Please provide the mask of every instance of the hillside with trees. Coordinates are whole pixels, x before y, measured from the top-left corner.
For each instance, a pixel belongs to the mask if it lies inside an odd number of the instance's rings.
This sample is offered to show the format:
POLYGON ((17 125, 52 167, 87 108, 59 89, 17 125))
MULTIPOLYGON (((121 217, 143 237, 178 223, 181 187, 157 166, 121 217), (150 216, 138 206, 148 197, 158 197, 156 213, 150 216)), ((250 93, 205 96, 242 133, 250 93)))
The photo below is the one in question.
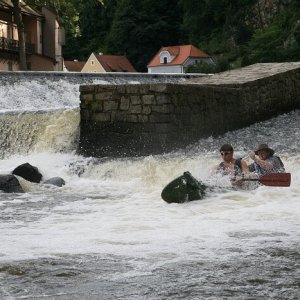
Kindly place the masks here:
MULTIPOLYGON (((126 55, 138 71, 146 71, 146 65, 161 46, 167 46, 181 44, 192 44, 209 53, 217 63, 214 72, 261 62, 300 61, 300 0, 159 0, 45 0, 28 0, 27 3, 34 6, 44 5, 53 6, 63 20, 66 31, 66 39, 67 43, 64 49, 64 57, 68 60, 76 59, 83 60, 87 59, 91 52, 100 52, 112 54, 126 55)), ((199 65, 191 71, 197 72, 207 68, 207 66, 199 65)))

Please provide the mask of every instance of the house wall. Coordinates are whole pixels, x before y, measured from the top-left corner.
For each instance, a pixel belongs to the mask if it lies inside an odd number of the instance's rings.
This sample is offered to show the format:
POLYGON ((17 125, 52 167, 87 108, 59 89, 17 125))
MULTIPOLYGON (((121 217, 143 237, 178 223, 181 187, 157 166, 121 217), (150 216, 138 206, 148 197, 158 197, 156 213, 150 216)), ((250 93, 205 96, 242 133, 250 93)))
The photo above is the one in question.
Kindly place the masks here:
POLYGON ((281 113, 300 108, 300 63, 284 63, 280 64, 258 64, 251 67, 203 78, 197 79, 198 83, 163 84, 119 85, 93 85, 81 86, 81 133, 79 150, 83 154, 97 157, 108 156, 127 156, 157 154, 184 147, 204 137, 220 134, 261 121, 281 113))
MULTIPOLYGON (((10 71, 9 69, 9 65, 7 61, 4 62, 0 61, 0 71, 10 71)), ((19 71, 19 64, 14 61, 11 61, 12 72, 13 71, 19 71)))
POLYGON ((92 53, 84 66, 81 71, 82 72, 95 72, 106 73, 105 69, 102 66, 94 54, 95 53, 92 53))
POLYGON ((55 58, 57 63, 56 70, 58 71, 62 71, 63 69, 63 62, 62 51, 62 47, 61 42, 59 36, 59 30, 60 26, 56 19, 55 22, 55 58))
POLYGON ((51 58, 56 62, 54 66, 54 71, 63 71, 62 45, 59 39, 59 30, 60 26, 57 21, 57 17, 55 13, 48 9, 44 7, 42 9, 42 13, 45 17, 45 20, 43 24, 43 54, 51 58))
POLYGON ((27 62, 31 64, 31 70, 34 71, 55 71, 55 64, 53 60, 44 56, 35 54, 33 55, 28 56, 27 61, 27 62))
POLYGON ((8 24, 7 22, 0 19, 0 37, 2 37, 7 38, 8 28, 8 24))
POLYGON ((37 54, 40 54, 40 56, 43 52, 43 41, 42 34, 43 36, 42 27, 42 20, 37 20, 37 25, 36 23, 37 29, 37 37, 36 50, 37 54))
POLYGON ((210 58, 189 58, 184 64, 183 66, 179 65, 173 66, 169 66, 162 64, 161 66, 155 67, 148 67, 148 73, 185 73, 185 72, 188 67, 188 66, 193 65, 197 62, 199 61, 203 61, 212 64, 210 63, 214 63, 212 59, 210 58))
MULTIPOLYGON (((31 65, 31 70, 56 71, 63 71, 62 43, 63 39, 59 34, 60 25, 57 21, 55 13, 48 9, 42 7, 42 12, 45 17, 45 19, 34 17, 27 15, 23 15, 23 19, 25 31, 26 42, 34 45, 34 53, 46 56, 42 58, 38 56, 28 56, 28 61, 31 65), (33 61, 36 57, 37 61, 33 61)), ((6 13, 0 12, 0 20, 4 20, 0 25, 0 37, 4 37, 18 40, 18 35, 16 26, 11 26, 12 13, 6 13)), ((2 63, 1 70, 9 70, 8 63, 2 63)), ((17 70, 14 67, 13 70, 17 70)))
POLYGON ((148 73, 183 73, 182 71, 182 67, 178 65, 174 66, 167 66, 161 65, 163 66, 155 67, 148 67, 148 73))
POLYGON ((13 26, 11 27, 12 35, 13 36, 9 37, 7 38, 11 38, 15 40, 19 40, 18 34, 18 30, 16 25, 14 24, 10 26, 13 26))
MULTIPOLYGON (((34 54, 32 55, 27 55, 27 63, 30 64, 30 71, 54 71, 55 65, 52 59, 46 57, 41 55, 34 54)), ((0 71, 19 71, 19 63, 16 61, 12 60, 9 62, 7 60, 3 61, 0 61, 0 71), (9 63, 12 63, 11 64, 12 70, 9 69, 9 63)))
POLYGON ((55 59, 55 41, 56 43, 55 36, 55 29, 56 15, 49 10, 43 7, 42 12, 45 17, 45 19, 43 23, 43 54, 54 59, 55 59))
POLYGON ((37 50, 37 19, 29 16, 23 16, 23 21, 25 30, 26 42, 29 43, 34 44, 35 53, 37 50))
POLYGON ((8 22, 1 20, 0 23, 0 37, 2 37, 10 39, 18 40, 18 33, 16 25, 10 22, 8 22))

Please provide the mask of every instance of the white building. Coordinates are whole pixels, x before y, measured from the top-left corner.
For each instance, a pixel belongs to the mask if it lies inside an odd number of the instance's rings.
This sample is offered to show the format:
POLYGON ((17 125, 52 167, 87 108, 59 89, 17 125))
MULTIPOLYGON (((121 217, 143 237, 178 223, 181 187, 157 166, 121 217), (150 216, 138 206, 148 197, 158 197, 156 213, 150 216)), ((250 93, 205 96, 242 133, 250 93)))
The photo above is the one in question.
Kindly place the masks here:
POLYGON ((197 63, 201 61, 213 64, 213 60, 208 54, 192 45, 184 45, 180 46, 176 46, 162 47, 158 52, 153 58, 148 65, 148 73, 185 73, 187 68, 188 67, 197 63))

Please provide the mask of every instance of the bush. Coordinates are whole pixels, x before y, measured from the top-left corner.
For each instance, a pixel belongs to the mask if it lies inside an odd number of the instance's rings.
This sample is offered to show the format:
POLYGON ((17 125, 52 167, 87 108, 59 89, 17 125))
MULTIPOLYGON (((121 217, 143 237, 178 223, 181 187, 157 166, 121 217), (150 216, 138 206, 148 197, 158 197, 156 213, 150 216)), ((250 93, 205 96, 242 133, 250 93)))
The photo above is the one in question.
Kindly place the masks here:
POLYGON ((204 73, 209 74, 221 72, 225 71, 231 68, 230 67, 230 66, 227 58, 223 57, 219 57, 221 58, 216 59, 214 63, 209 63, 202 61, 199 62, 194 65, 188 67, 186 73, 204 73))

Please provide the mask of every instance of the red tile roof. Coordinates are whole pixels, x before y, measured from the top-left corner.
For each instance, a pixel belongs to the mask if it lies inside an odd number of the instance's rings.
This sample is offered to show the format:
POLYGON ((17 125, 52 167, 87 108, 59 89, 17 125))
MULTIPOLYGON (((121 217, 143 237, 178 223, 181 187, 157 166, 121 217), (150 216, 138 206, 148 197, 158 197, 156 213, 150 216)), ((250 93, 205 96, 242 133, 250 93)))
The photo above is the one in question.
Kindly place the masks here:
POLYGON ((85 62, 83 61, 64 61, 65 66, 68 71, 73 72, 81 72, 82 69, 85 64, 85 62))
POLYGON ((136 71, 129 61, 126 56, 108 55, 95 55, 98 60, 104 69, 108 72, 136 72, 136 71))
POLYGON ((162 47, 158 52, 153 58, 148 65, 148 67, 152 67, 164 65, 182 65, 189 58, 206 58, 210 57, 208 54, 192 45, 183 45, 181 46, 176 46, 162 47), (176 57, 169 63, 165 64, 161 64, 160 61, 160 53, 163 51, 168 51, 171 55, 176 57))

